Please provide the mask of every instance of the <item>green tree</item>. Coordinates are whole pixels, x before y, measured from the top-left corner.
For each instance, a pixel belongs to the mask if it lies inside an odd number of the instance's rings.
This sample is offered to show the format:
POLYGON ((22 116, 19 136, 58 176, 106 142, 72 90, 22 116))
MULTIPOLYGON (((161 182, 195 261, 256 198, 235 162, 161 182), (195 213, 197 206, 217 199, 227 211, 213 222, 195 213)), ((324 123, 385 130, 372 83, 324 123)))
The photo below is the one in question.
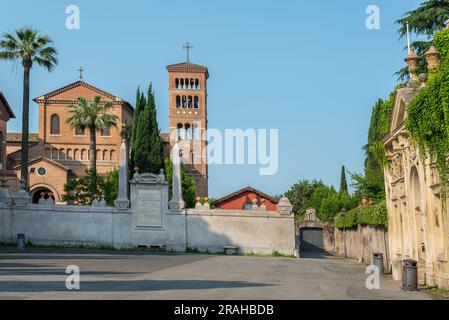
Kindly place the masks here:
POLYGON ((119 170, 116 168, 107 173, 107 174, 103 179, 103 181, 101 185, 102 193, 104 197, 104 199, 109 206, 114 206, 114 200, 116 200, 118 196, 119 180, 119 170))
POLYGON ((103 194, 103 178, 99 176, 95 170, 90 169, 86 171, 86 175, 82 177, 75 179, 71 180, 64 186, 64 190, 65 194, 62 196, 62 200, 70 205, 92 205, 93 200, 102 198, 103 194))
POLYGON ((132 168, 137 167, 139 172, 159 173, 160 169, 164 168, 164 163, 163 146, 157 121, 157 114, 154 95, 151 84, 150 85, 146 99, 142 93, 136 102, 138 113, 134 118, 135 119, 132 132, 133 135, 131 157, 132 168))
POLYGON ((22 131, 21 162, 21 177, 22 185, 25 190, 29 189, 28 165, 29 157, 28 153, 29 131, 29 114, 30 80, 30 71, 35 63, 51 72, 57 64, 57 50, 52 46, 53 42, 47 35, 40 35, 39 31, 30 27, 25 27, 17 30, 13 33, 4 33, 3 37, 0 41, 0 60, 21 62, 24 71, 23 82, 22 131))
POLYGON ((316 180, 312 181, 306 180, 302 180, 292 186, 289 191, 286 192, 284 196, 287 197, 293 206, 293 211, 297 217, 302 217, 305 213, 308 208, 313 207, 317 209, 312 201, 312 197, 316 189, 326 187, 322 181, 318 181, 316 180))
MULTIPOLYGON (((428 50, 432 43, 433 36, 436 32, 441 30, 445 27, 445 23, 449 18, 449 0, 428 0, 421 3, 417 9, 405 13, 404 17, 395 21, 401 27, 398 29, 399 39, 406 37, 407 31, 407 21, 409 24, 410 30, 416 34, 424 37, 425 41, 416 41, 411 44, 415 48, 416 52, 421 58, 420 66, 421 72, 426 72, 427 68, 423 55, 428 50)), ((408 69, 405 67, 396 73, 401 80, 406 80, 409 76, 408 69)))
POLYGON ((346 178, 346 171, 345 166, 342 166, 341 174, 340 185, 340 194, 348 194, 348 186, 346 178))
POLYGON ((72 128, 81 129, 89 129, 90 137, 90 169, 96 172, 96 164, 97 160, 96 147, 96 135, 97 131, 108 129, 112 127, 117 127, 118 116, 111 113, 114 107, 112 102, 101 103, 101 96, 95 96, 93 101, 89 101, 85 98, 79 97, 77 105, 72 105, 68 106, 70 115, 66 121, 72 128))
MULTIPOLYGON (((187 173, 187 169, 185 165, 181 163, 181 169, 182 189, 183 199, 186 203, 187 208, 194 208, 196 203, 196 187, 195 182, 187 173)), ((170 159, 165 159, 165 173, 166 179, 169 183, 169 196, 171 199, 172 189, 173 165, 170 159)))

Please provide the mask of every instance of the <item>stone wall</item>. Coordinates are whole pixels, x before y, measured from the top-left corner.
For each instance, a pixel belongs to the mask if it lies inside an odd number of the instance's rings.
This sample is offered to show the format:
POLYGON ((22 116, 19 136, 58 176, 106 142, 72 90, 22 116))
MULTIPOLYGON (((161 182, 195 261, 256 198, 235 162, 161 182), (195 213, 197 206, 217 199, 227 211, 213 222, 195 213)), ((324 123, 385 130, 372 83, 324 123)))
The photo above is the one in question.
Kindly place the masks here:
POLYGON ((232 211, 205 209, 192 209, 181 214, 170 212, 165 213, 163 228, 135 228, 133 210, 118 210, 114 208, 58 205, 38 205, 31 204, 19 207, 7 204, 0 206, 0 242, 15 242, 18 233, 24 233, 29 240, 36 244, 107 246, 117 248, 131 248, 142 245, 164 245, 169 251, 184 252, 189 247, 202 251, 217 252, 223 251, 223 246, 238 246, 241 253, 271 254, 275 251, 283 254, 290 255, 294 254, 295 247, 294 228, 294 220, 292 215, 287 216, 276 212, 264 212, 232 211))
POLYGON ((390 269, 388 238, 388 232, 382 227, 363 226, 359 225, 357 228, 347 229, 341 229, 335 228, 335 242, 334 253, 339 256, 351 258, 368 265, 372 263, 373 255, 374 252, 379 252, 384 254, 384 264, 385 268, 390 269))

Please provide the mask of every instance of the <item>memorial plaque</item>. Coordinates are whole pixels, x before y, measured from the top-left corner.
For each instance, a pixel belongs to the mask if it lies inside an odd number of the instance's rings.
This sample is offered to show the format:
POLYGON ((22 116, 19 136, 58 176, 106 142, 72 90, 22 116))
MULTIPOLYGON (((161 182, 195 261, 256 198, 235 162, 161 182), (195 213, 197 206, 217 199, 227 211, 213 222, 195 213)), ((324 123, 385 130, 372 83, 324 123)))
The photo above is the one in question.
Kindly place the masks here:
POLYGON ((136 221, 136 227, 163 227, 162 194, 161 190, 156 190, 140 189, 137 194, 136 221))

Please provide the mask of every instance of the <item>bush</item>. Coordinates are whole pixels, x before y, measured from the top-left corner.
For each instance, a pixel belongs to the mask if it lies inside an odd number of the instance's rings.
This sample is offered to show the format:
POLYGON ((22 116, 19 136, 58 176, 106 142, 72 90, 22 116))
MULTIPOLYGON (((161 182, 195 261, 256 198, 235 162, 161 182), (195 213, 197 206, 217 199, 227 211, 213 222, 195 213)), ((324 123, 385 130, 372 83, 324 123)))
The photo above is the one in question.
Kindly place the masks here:
POLYGON ((335 218, 335 223, 336 227, 341 228, 351 228, 356 226, 359 224, 363 225, 378 226, 382 226, 388 229, 388 214, 385 200, 376 204, 362 207, 355 208, 349 211, 345 214, 341 214, 335 218))

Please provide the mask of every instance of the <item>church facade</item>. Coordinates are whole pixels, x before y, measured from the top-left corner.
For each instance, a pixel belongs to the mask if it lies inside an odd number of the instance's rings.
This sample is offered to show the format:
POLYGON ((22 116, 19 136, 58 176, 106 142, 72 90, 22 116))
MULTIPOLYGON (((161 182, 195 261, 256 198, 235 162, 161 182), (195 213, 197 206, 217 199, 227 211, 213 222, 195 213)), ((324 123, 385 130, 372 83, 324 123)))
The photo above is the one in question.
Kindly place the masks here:
MULTIPOLYGON (((132 123, 134 110, 130 103, 116 96, 86 82, 80 76, 80 80, 33 99, 38 108, 38 133, 29 135, 29 173, 30 191, 33 202, 38 202, 40 196, 50 197, 61 203, 65 184, 71 180, 83 176, 89 167, 89 131, 71 128, 66 122, 70 112, 68 106, 76 104, 80 96, 92 101, 95 96, 100 96, 102 102, 112 102, 114 106, 112 112, 118 117, 117 126, 97 133, 97 170, 102 176, 120 165, 119 153, 121 142, 121 129, 123 125, 132 123)), ((206 83, 209 75, 206 67, 187 62, 167 66, 169 78, 169 132, 161 134, 165 157, 169 157, 171 148, 175 143, 179 143, 182 154, 182 160, 188 168, 188 173, 196 181, 197 196, 208 197, 208 168, 204 156, 207 145, 204 132, 207 128, 207 98, 206 83)), ((4 152, 8 156, 2 158, 2 165, 9 168, 16 178, 15 185, 19 185, 21 168, 20 163, 21 143, 22 137, 20 133, 3 134, 7 142, 4 152)), ((10 189, 14 189, 9 182, 10 189)))

